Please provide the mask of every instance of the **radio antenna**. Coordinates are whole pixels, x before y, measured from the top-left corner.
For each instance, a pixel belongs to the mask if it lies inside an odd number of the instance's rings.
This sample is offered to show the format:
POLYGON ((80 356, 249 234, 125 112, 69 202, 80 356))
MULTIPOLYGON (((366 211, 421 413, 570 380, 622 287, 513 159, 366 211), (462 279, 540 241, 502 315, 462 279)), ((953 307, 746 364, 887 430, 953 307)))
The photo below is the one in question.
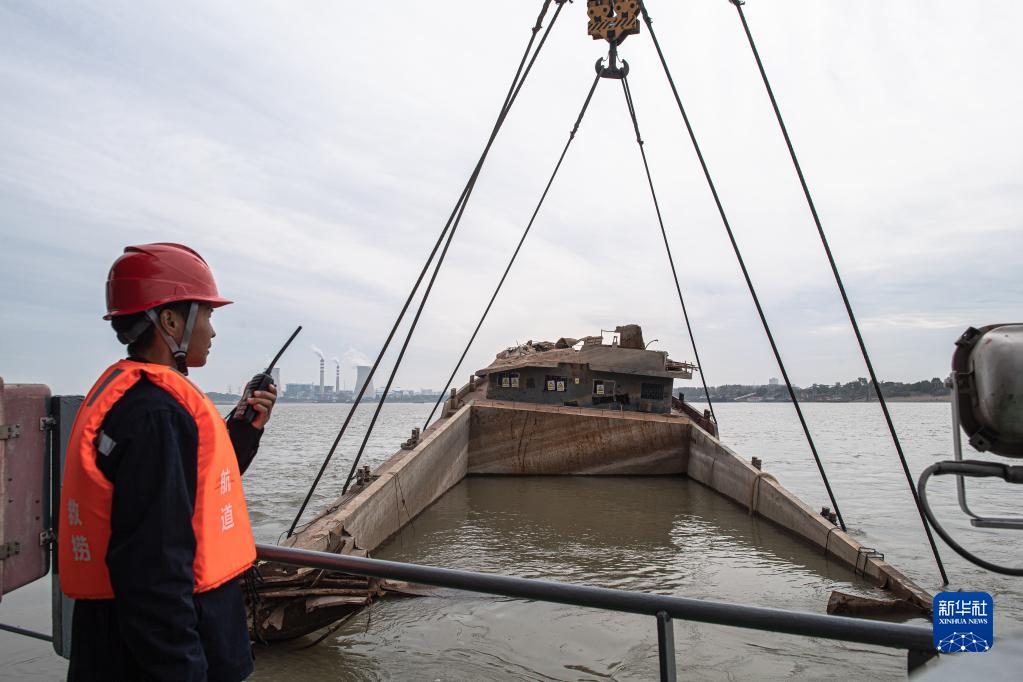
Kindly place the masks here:
POLYGON ((295 338, 303 328, 299 325, 273 359, 265 371, 265 374, 269 374, 279 360, 295 338))

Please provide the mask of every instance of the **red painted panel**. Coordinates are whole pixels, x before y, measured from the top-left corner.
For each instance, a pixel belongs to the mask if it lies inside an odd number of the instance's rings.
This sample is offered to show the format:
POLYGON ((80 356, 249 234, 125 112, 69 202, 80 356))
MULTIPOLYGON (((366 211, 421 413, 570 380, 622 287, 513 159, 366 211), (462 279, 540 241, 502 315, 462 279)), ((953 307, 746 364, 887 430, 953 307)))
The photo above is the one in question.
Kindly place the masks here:
POLYGON ((40 429, 40 420, 46 417, 50 391, 48 387, 38 384, 18 384, 4 385, 0 378, 0 426, 16 426, 19 435, 0 440, 0 547, 0 556, 11 554, 0 562, 0 594, 4 594, 46 575, 48 571, 48 556, 40 541, 46 518, 46 433, 40 429))

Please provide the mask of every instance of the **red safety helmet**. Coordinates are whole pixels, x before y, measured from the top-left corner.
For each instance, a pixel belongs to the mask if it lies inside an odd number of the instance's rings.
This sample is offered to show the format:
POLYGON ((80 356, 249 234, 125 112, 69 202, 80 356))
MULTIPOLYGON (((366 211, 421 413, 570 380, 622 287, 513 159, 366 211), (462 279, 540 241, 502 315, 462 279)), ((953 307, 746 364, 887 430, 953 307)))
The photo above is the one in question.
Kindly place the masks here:
POLYGON ((191 248, 176 243, 155 243, 128 247, 110 268, 106 288, 107 312, 103 319, 142 312, 169 303, 180 301, 198 301, 219 307, 233 302, 220 296, 210 268, 203 258, 191 248))

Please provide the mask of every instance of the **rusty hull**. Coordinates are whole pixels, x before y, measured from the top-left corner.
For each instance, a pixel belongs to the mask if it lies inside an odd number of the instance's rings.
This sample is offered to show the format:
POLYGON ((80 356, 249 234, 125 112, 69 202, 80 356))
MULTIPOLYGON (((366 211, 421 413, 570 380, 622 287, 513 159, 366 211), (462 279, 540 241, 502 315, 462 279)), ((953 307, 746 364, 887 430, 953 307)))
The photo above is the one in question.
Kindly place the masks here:
MULTIPOLYGON (((772 475, 753 467, 701 426, 702 422, 678 411, 667 414, 624 412, 487 400, 483 387, 473 380, 446 401, 442 418, 396 453, 285 543, 303 549, 364 555, 379 546, 467 475, 686 475, 815 546, 824 553, 890 592, 899 604, 926 611, 933 597, 911 580, 784 488, 772 475)), ((356 589, 347 579, 312 573, 286 573, 291 569, 265 564, 258 570, 272 577, 256 587, 271 608, 257 609, 255 632, 268 641, 305 635, 381 596, 380 586, 364 579, 356 589)))

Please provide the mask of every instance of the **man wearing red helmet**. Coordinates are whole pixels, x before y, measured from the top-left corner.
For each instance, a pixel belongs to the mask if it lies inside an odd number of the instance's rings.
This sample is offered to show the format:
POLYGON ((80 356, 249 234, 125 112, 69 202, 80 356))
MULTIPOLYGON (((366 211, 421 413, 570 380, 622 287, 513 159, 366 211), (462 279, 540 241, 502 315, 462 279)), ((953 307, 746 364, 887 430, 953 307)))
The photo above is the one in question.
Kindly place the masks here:
POLYGON ((210 319, 214 309, 232 302, 220 296, 207 263, 194 251, 182 245, 162 243, 128 247, 112 267, 107 282, 107 315, 120 341, 128 346, 128 358, 109 367, 88 393, 72 428, 63 480, 58 538, 61 589, 75 600, 69 680, 127 679, 236 681, 252 672, 252 659, 239 576, 253 564, 255 549, 240 476, 251 462, 276 398, 276 387, 255 393, 248 401, 258 414, 251 424, 237 418, 224 421, 204 393, 187 378, 188 367, 205 366, 214 332, 210 319))

